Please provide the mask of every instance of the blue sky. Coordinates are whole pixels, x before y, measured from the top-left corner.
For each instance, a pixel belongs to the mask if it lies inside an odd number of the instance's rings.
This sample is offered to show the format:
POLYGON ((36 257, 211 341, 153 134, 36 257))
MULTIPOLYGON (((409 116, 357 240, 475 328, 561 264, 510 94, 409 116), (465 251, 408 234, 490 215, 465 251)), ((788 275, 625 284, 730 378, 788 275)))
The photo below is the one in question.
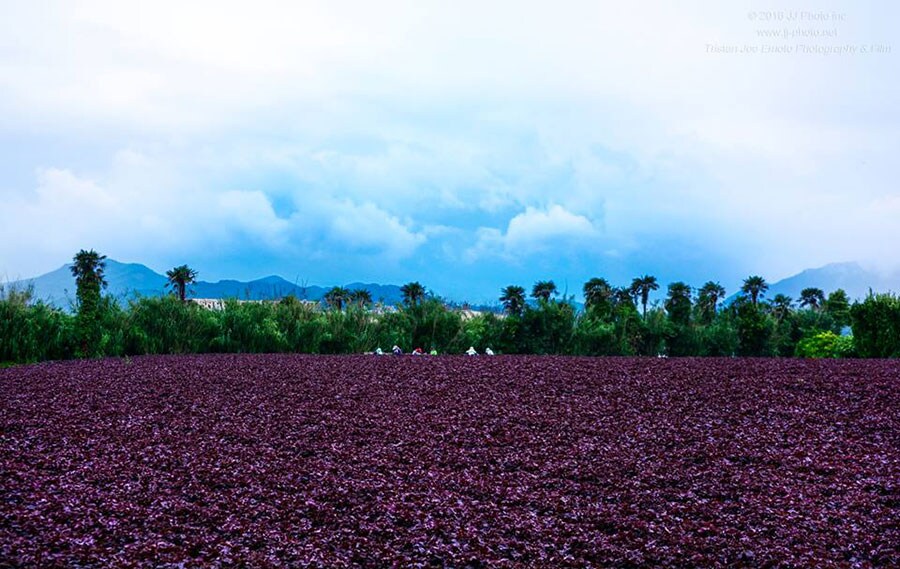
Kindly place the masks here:
POLYGON ((355 281, 399 283, 414 279, 449 297, 489 302, 505 284, 550 278, 573 293, 591 276, 605 276, 619 285, 642 273, 698 285, 712 277, 733 290, 742 277, 757 272, 772 281, 827 262, 854 260, 885 271, 900 266, 900 160, 900 54, 899 9, 882 2, 730 3, 610 2, 190 2, 0 2, 0 276, 15 280, 55 269, 83 247, 162 270, 187 262, 206 280, 281 275, 290 280, 325 285, 355 281))

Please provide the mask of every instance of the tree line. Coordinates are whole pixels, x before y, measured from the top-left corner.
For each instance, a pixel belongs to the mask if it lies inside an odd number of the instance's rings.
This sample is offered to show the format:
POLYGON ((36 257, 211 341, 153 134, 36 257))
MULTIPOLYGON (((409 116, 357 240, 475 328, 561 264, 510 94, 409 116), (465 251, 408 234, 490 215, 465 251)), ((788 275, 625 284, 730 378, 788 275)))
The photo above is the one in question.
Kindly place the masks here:
POLYGON ((578 310, 572 297, 561 296, 553 280, 535 282, 529 295, 524 287, 511 284, 500 291, 501 314, 459 311, 431 294, 418 281, 403 285, 401 304, 375 311, 369 291, 333 287, 324 297, 325 308, 289 296, 275 302, 253 303, 225 300, 223 310, 207 310, 187 300, 198 273, 185 264, 166 272, 171 296, 134 298, 123 305, 105 294, 105 256, 84 249, 74 256, 71 268, 77 289, 74 315, 32 299, 29 290, 0 290, 0 361, 17 363, 83 357, 222 352, 360 353, 398 345, 408 351, 417 347, 442 353, 463 353, 470 345, 481 352, 490 347, 496 353, 527 354, 683 356, 900 357, 900 296, 871 293, 866 299, 852 303, 843 289, 827 294, 819 288, 805 288, 797 300, 781 294, 767 299, 768 283, 756 274, 744 280, 738 297, 726 304, 726 289, 713 280, 696 289, 683 282, 669 283, 663 302, 650 304, 650 295, 661 287, 653 275, 639 276, 626 287, 616 287, 600 276, 583 284, 584 310, 578 310))

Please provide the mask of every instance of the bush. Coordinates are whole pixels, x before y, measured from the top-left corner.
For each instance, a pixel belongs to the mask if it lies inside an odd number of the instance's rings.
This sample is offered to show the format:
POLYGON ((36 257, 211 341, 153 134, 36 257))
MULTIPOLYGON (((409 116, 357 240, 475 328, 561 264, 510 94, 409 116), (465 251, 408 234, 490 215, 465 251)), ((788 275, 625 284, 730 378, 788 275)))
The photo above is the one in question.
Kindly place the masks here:
POLYGON ((900 357, 900 297, 889 294, 871 294, 862 302, 854 303, 851 309, 852 330, 858 355, 862 357, 900 357))
POLYGON ((30 289, 11 289, 0 285, 0 362, 27 363, 48 360, 72 358, 76 350, 75 335, 75 317, 39 302, 30 305, 32 294, 30 289))
POLYGON ((840 336, 831 331, 825 331, 803 339, 798 344, 796 352, 796 356, 807 358, 833 358, 852 357, 855 353, 853 337, 849 336, 840 336))

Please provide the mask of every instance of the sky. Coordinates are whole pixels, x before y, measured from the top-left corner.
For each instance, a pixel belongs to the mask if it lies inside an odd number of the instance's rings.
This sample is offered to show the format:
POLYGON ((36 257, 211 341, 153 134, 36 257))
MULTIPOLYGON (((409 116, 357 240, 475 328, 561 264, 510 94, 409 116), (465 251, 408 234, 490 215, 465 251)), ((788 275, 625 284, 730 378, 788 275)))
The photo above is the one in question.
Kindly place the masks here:
POLYGON ((414 279, 449 299, 494 302, 502 286, 552 278, 563 292, 578 293, 586 279, 600 275, 621 286, 640 274, 655 274, 662 283, 720 281, 731 293, 749 273, 774 281, 829 262, 852 261, 884 271, 900 267, 900 27, 900 7, 888 2, 718 2, 488 1, 168 2, 0 1, 0 279, 28 278, 58 268, 85 247, 122 262, 141 262, 160 272, 186 262, 205 280, 252 279, 277 273, 292 282, 327 285, 359 281, 400 284, 414 279))

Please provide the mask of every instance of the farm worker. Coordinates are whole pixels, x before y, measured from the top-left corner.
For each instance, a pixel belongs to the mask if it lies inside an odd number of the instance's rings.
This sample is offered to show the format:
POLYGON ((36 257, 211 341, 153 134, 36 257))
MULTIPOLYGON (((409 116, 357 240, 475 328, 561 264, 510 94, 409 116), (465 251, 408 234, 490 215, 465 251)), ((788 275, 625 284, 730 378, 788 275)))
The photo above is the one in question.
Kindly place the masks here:
POLYGON ((413 350, 413 355, 417 356, 421 356, 425 354, 421 348, 415 348, 414 352, 413 350))
POLYGON ((470 347, 465 353, 470 356, 474 356, 477 355, 477 351, 473 348, 475 347, 470 346, 470 347))
POLYGON ((436 349, 432 349, 430 352, 430 355, 433 356, 437 356, 438 354, 437 350, 436 349))
POLYGON ((379 347, 374 351, 375 355, 383 355, 383 352, 381 348, 379 347))
POLYGON ((393 354, 396 355, 402 355, 403 353, 402 349, 399 346, 395 345, 394 345, 392 349, 393 354))
POLYGON ((485 349, 485 354, 489 356, 493 356, 494 354, 493 350, 489 347, 485 349))

